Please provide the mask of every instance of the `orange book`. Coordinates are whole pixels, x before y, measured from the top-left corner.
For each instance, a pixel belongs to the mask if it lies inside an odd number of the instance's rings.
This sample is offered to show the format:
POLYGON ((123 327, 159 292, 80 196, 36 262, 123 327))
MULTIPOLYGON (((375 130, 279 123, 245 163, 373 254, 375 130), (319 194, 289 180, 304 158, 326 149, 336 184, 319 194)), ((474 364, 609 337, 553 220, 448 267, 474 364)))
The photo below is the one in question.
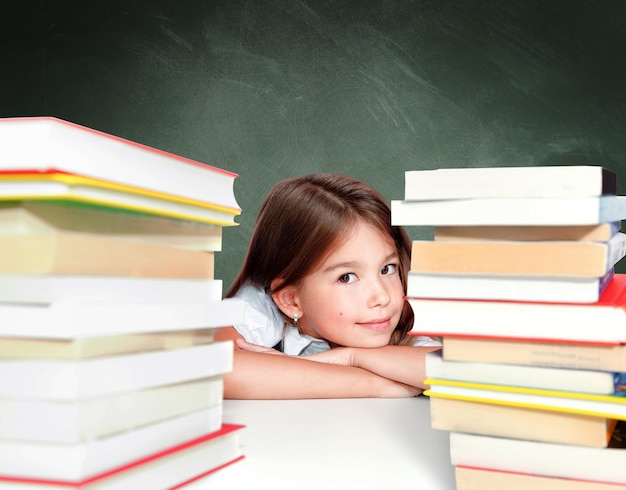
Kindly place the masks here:
POLYGON ((467 240, 429 241, 416 240, 412 242, 411 268, 413 272, 509 275, 534 276, 568 276, 599 277, 604 275, 622 258, 626 255, 626 234, 618 233, 606 242, 574 241, 494 241, 490 240, 472 241, 467 240))
POLYGON ((214 279, 214 253, 202 251, 180 249, 115 239, 77 232, 47 232, 35 234, 17 235, 4 235, 0 241, 0 274, 66 274, 123 276, 140 277, 214 279))

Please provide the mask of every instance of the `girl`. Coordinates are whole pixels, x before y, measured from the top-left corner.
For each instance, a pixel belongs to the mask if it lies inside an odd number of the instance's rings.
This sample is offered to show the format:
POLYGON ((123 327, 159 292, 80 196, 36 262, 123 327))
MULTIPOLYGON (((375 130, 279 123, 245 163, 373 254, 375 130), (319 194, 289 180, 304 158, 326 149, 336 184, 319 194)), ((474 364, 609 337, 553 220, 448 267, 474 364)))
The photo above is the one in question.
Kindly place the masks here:
POLYGON ((413 323, 413 313, 404 298, 410 257, 410 241, 403 229, 390 226, 390 209, 382 196, 368 185, 348 177, 331 174, 316 174, 283 180, 271 189, 260 209, 244 264, 225 297, 239 297, 247 303, 245 323, 221 329, 215 334, 218 340, 235 340, 234 369, 225 378, 225 398, 283 399, 292 398, 398 397, 417 396, 423 389, 425 352, 439 348, 440 344, 428 338, 407 335, 413 323))

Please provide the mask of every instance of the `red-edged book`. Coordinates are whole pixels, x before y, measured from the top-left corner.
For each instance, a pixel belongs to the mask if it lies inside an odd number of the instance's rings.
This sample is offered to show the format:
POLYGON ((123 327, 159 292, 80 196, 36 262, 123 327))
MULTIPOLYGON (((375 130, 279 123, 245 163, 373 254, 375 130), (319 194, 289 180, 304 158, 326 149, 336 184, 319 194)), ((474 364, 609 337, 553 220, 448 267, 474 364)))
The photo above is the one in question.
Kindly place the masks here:
POLYGON ((244 458, 239 447, 239 431, 244 425, 224 424, 221 429, 186 442, 152 454, 121 466, 90 477, 81 481, 66 481, 32 478, 17 476, 0 475, 0 489, 30 490, 75 489, 137 490, 142 489, 178 489, 234 463, 244 458))
POLYGON ((412 330, 412 334, 448 337, 459 337, 513 339, 538 342, 563 342, 604 345, 626 344, 626 274, 616 274, 597 302, 588 304, 572 303, 555 303, 443 299, 407 298, 413 309, 415 316, 415 322, 412 330))

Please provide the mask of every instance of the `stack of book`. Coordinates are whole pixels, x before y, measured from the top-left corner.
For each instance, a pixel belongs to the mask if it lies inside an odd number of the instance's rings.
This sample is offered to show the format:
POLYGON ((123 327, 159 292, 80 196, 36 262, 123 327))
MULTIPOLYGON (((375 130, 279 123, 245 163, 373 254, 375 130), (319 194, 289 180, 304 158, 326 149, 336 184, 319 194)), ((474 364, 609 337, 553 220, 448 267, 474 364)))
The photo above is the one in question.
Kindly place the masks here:
POLYGON ((234 197, 234 174, 54 118, 0 118, 0 488, 30 489, 63 488, 116 489, 177 488, 241 459, 238 437, 241 426, 222 424, 223 376, 232 369, 232 343, 214 341, 214 329, 241 321, 244 306, 237 300, 222 300, 222 281, 214 277, 214 253, 221 251, 223 227, 233 225, 240 211, 234 197))
POLYGON ((598 166, 464 168, 406 172, 405 200, 392 201, 393 225, 434 227, 434 240, 414 240, 406 295, 415 313, 414 334, 442 337, 443 350, 426 356, 426 372, 433 428, 450 431, 451 462, 455 466, 458 490, 527 488, 592 490, 626 488, 626 427, 626 309, 626 275, 614 273, 614 265, 626 255, 626 235, 620 232, 621 220, 626 218, 626 197, 617 196, 617 179, 615 173, 598 166))

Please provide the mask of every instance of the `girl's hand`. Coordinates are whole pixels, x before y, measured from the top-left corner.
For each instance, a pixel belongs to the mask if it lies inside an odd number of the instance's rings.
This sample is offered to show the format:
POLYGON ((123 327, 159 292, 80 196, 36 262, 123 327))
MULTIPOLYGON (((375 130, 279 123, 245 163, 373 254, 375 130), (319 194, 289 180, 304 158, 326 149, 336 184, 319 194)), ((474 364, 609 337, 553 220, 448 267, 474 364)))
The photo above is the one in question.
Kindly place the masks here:
POLYGON ((280 356, 286 355, 277 350, 269 347, 266 347, 255 344, 250 343, 240 338, 234 340, 236 346, 240 349, 244 351, 262 353, 270 354, 275 355, 282 355, 280 356))

